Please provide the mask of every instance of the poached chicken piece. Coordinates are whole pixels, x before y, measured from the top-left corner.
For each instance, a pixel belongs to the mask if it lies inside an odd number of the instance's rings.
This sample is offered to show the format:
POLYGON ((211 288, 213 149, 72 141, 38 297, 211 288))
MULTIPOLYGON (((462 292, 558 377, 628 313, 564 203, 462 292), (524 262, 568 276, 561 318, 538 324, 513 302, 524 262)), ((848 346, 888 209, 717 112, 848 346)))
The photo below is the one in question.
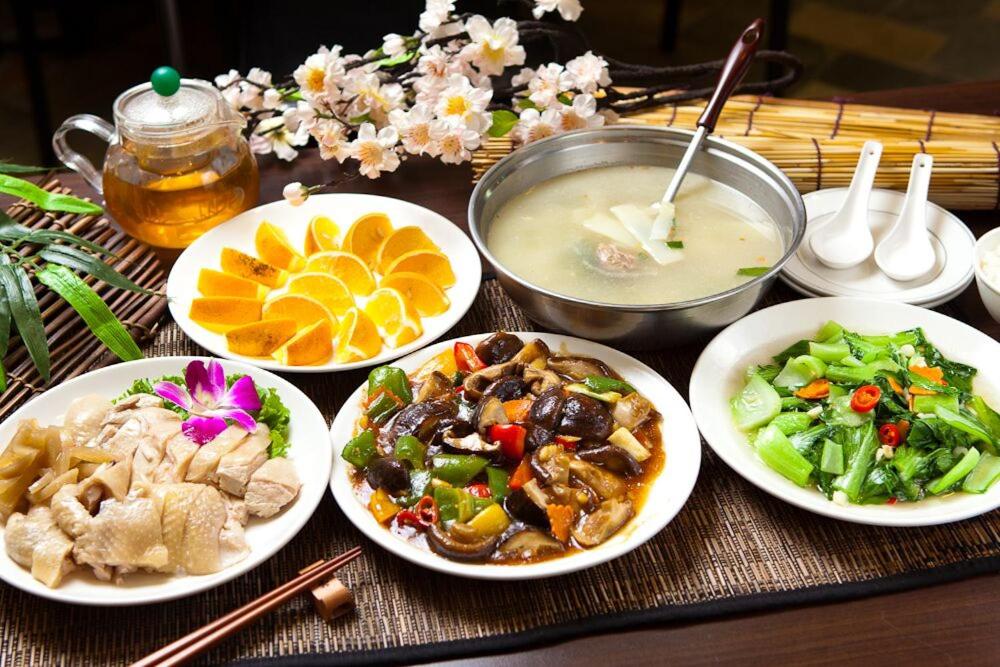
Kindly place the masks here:
POLYGON ((268 459, 270 431, 260 422, 252 433, 234 424, 203 446, 191 441, 181 430, 182 419, 176 412, 164 408, 162 398, 138 393, 114 404, 98 396, 86 396, 73 401, 60 427, 42 427, 27 421, 7 448, 27 451, 37 479, 25 485, 25 496, 12 506, 28 504, 27 512, 12 512, 7 519, 5 537, 7 554, 46 586, 55 587, 77 566, 88 566, 99 579, 120 581, 124 575, 138 570, 197 575, 217 572, 244 559, 250 553, 243 531, 250 515, 271 517, 296 497, 300 485, 292 464, 284 458, 268 459))

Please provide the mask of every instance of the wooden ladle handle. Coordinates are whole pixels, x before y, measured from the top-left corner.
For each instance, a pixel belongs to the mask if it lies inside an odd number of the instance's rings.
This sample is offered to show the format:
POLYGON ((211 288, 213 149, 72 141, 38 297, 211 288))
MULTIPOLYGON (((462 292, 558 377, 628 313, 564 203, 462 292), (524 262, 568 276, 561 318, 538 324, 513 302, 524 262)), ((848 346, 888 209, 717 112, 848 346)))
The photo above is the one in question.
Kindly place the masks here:
POLYGON ((761 42, 765 21, 761 18, 757 18, 743 32, 731 50, 722 68, 719 80, 712 96, 698 120, 696 125, 705 127, 709 132, 713 132, 724 105, 733 91, 745 75, 761 42))

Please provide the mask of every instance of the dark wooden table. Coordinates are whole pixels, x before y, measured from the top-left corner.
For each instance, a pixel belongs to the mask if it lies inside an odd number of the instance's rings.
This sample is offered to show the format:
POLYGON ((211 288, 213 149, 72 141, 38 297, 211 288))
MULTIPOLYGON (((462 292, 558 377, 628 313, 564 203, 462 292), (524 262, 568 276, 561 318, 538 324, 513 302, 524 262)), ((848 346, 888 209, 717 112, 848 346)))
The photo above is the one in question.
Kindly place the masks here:
MULTIPOLYGON (((996 601, 1000 599, 1000 576, 990 575, 964 581, 860 600, 725 617, 715 620, 595 636, 508 655, 487 656, 459 662, 477 667, 540 664, 616 664, 781 663, 802 664, 863 662, 921 664, 997 664, 1000 660, 1000 634, 995 630, 996 601)), ((393 196, 432 208, 466 230, 466 209, 471 188, 469 168, 449 166, 436 162, 416 161, 374 182, 363 178, 346 184, 340 190, 393 196)), ((859 94, 850 98, 858 102, 950 111, 994 114, 1000 112, 1000 81, 939 86, 859 94)), ((314 183, 329 180, 332 168, 312 152, 289 164, 266 159, 262 164, 262 203, 280 199, 282 186, 291 181, 314 183)), ((958 298, 970 324, 1000 339, 1000 325, 989 318, 973 286, 958 298)), ((967 213, 962 216, 978 235, 1000 223, 1000 211, 967 213)), ((62 180, 78 193, 96 194, 73 173, 62 180)))

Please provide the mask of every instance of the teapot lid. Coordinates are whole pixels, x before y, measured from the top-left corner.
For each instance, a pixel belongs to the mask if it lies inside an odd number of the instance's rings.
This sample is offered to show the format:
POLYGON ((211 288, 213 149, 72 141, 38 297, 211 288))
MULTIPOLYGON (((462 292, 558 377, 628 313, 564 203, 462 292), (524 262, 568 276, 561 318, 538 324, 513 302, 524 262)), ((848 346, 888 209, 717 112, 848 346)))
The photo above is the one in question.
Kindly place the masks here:
POLYGON ((125 134, 136 139, 146 138, 160 140, 176 136, 185 136, 192 132, 224 122, 238 122, 245 124, 241 117, 233 112, 219 91, 209 82, 196 79, 181 79, 175 69, 162 67, 154 71, 150 81, 133 87, 119 96, 114 105, 114 114, 117 127, 125 134))

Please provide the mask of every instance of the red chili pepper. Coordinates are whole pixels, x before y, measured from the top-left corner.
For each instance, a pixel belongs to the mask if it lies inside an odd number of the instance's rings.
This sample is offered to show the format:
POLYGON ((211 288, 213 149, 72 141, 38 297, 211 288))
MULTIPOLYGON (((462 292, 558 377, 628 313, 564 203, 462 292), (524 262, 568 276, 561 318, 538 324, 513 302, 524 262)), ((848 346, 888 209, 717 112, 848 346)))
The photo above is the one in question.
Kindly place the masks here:
POLYGON ((472 495, 479 498, 491 498, 491 492, 487 484, 483 483, 475 483, 477 484, 472 484, 466 487, 466 490, 472 495))
POLYGON ((891 447, 897 447, 901 442, 902 438, 900 429, 896 424, 886 423, 879 428, 878 435, 880 441, 883 445, 887 445, 891 447))
POLYGON ((454 346, 454 354, 456 363, 458 370, 465 372, 474 372, 484 368, 487 366, 477 355, 472 345, 462 342, 457 342, 454 346))
POLYGON ((411 510, 406 509, 399 511, 396 515, 396 521, 399 526, 410 526, 422 531, 427 527, 418 514, 411 510))
POLYGON ((896 503, 898 498, 894 497, 890 497, 886 502, 886 504, 891 505, 897 504, 896 503))
POLYGON ((499 443, 502 454, 507 458, 519 460, 523 457, 525 449, 525 440, 527 433, 525 428, 516 424, 496 424, 490 427, 489 437, 491 441, 499 443))
POLYGON ((875 408, 881 397, 881 390, 876 385, 861 385, 853 394, 851 398, 850 405, 851 409, 857 412, 868 412, 875 408))
POLYGON ((571 451, 575 451, 580 439, 575 437, 558 435, 554 439, 555 443, 561 445, 565 449, 571 451))
POLYGON ((422 522, 427 526, 438 522, 439 516, 439 511, 436 501, 430 496, 423 496, 414 507, 414 511, 422 522))

